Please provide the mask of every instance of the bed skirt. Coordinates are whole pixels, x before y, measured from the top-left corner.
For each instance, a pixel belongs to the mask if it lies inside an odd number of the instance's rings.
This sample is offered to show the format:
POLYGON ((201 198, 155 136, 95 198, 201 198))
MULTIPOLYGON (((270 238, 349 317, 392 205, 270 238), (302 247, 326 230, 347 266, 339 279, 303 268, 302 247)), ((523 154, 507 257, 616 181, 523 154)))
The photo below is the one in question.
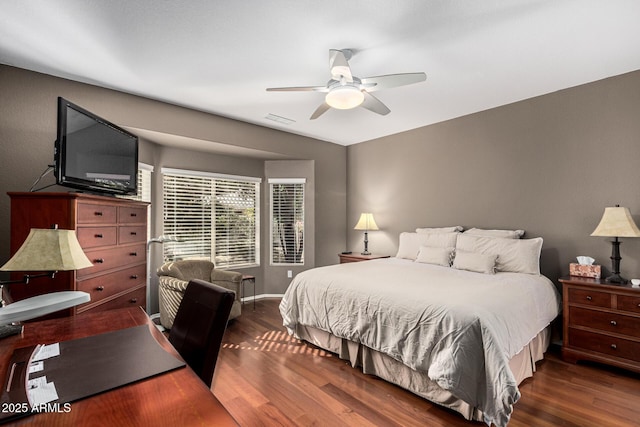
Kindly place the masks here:
MULTIPOLYGON (((348 360, 353 367, 360 367, 364 373, 376 376, 412 392, 432 402, 454 410, 469 420, 483 421, 483 416, 480 410, 457 398, 447 391, 438 386, 436 382, 430 380, 426 373, 421 373, 410 368, 389 356, 349 340, 338 338, 327 332, 311 327, 298 325, 296 332, 301 339, 338 355, 341 359, 348 360)), ((509 366, 518 384, 527 378, 532 376, 536 369, 535 362, 542 360, 550 342, 550 328, 548 327, 542 331, 526 346, 510 360, 509 366)))

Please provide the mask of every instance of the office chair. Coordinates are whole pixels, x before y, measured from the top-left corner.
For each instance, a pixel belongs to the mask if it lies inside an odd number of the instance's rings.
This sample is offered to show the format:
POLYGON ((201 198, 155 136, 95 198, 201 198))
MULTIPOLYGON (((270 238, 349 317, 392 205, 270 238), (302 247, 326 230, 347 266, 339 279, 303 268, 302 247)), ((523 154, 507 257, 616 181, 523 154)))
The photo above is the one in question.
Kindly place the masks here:
POLYGON ((234 292, 217 285, 198 279, 192 279, 188 285, 169 334, 169 340, 188 365, 193 369, 207 386, 211 387, 212 380, 219 351, 235 296, 234 292))

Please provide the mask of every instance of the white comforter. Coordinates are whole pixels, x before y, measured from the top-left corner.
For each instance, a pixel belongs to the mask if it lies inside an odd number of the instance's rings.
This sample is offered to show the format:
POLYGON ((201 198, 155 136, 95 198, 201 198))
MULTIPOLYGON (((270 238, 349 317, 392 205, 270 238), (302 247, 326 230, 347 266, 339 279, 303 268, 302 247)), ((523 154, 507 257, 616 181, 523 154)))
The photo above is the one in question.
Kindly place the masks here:
POLYGON ((554 285, 547 277, 513 273, 481 274, 393 258, 356 263, 350 263, 312 269, 297 275, 288 288, 280 305, 284 325, 290 334, 296 336, 296 324, 311 326, 382 352, 414 369, 425 373, 442 388, 483 411, 486 424, 507 425, 515 402, 521 396, 507 362, 559 314, 560 298, 554 285))

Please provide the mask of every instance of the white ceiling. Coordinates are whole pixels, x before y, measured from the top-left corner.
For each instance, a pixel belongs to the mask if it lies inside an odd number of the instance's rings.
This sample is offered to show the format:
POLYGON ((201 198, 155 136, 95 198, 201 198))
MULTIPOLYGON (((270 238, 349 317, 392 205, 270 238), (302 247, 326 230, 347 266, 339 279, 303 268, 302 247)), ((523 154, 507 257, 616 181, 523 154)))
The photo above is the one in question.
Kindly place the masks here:
MULTIPOLYGON (((165 1, 156 0, 3 0, 0 15, 0 63, 139 95, 301 135, 345 145, 370 140, 566 88, 640 69, 640 0, 323 0, 165 1), (359 108, 345 111, 331 110, 313 122, 308 118, 323 100, 322 92, 265 92, 266 87, 322 85, 329 81, 328 58, 331 49, 351 48, 355 53, 349 64, 355 76, 366 77, 386 74, 425 71, 427 82, 376 92, 376 96, 392 110, 387 117, 359 108), (269 113, 294 120, 289 126, 265 118, 269 113)), ((118 123, 124 126, 137 126, 133 123, 118 123)))

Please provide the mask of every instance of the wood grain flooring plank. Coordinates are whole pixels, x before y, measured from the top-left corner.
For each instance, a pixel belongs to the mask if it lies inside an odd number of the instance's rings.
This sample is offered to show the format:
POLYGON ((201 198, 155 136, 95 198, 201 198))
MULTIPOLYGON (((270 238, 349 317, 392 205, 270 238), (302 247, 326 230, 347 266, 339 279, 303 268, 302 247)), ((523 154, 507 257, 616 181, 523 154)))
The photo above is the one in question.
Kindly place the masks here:
MULTIPOLYGON (((256 310, 244 309, 242 315, 229 324, 223 342, 214 379, 213 392, 242 427, 301 426, 374 426, 483 427, 484 423, 467 421, 460 415, 383 380, 363 373, 338 357, 289 336, 283 326, 278 307, 280 299, 264 299, 256 302, 256 310)), ((564 362, 559 356, 559 347, 552 347, 543 361, 537 364, 538 371, 520 385, 521 399, 515 406, 509 427, 546 427, 569 426, 594 427, 640 427, 640 374, 593 364, 575 364, 564 362)))

